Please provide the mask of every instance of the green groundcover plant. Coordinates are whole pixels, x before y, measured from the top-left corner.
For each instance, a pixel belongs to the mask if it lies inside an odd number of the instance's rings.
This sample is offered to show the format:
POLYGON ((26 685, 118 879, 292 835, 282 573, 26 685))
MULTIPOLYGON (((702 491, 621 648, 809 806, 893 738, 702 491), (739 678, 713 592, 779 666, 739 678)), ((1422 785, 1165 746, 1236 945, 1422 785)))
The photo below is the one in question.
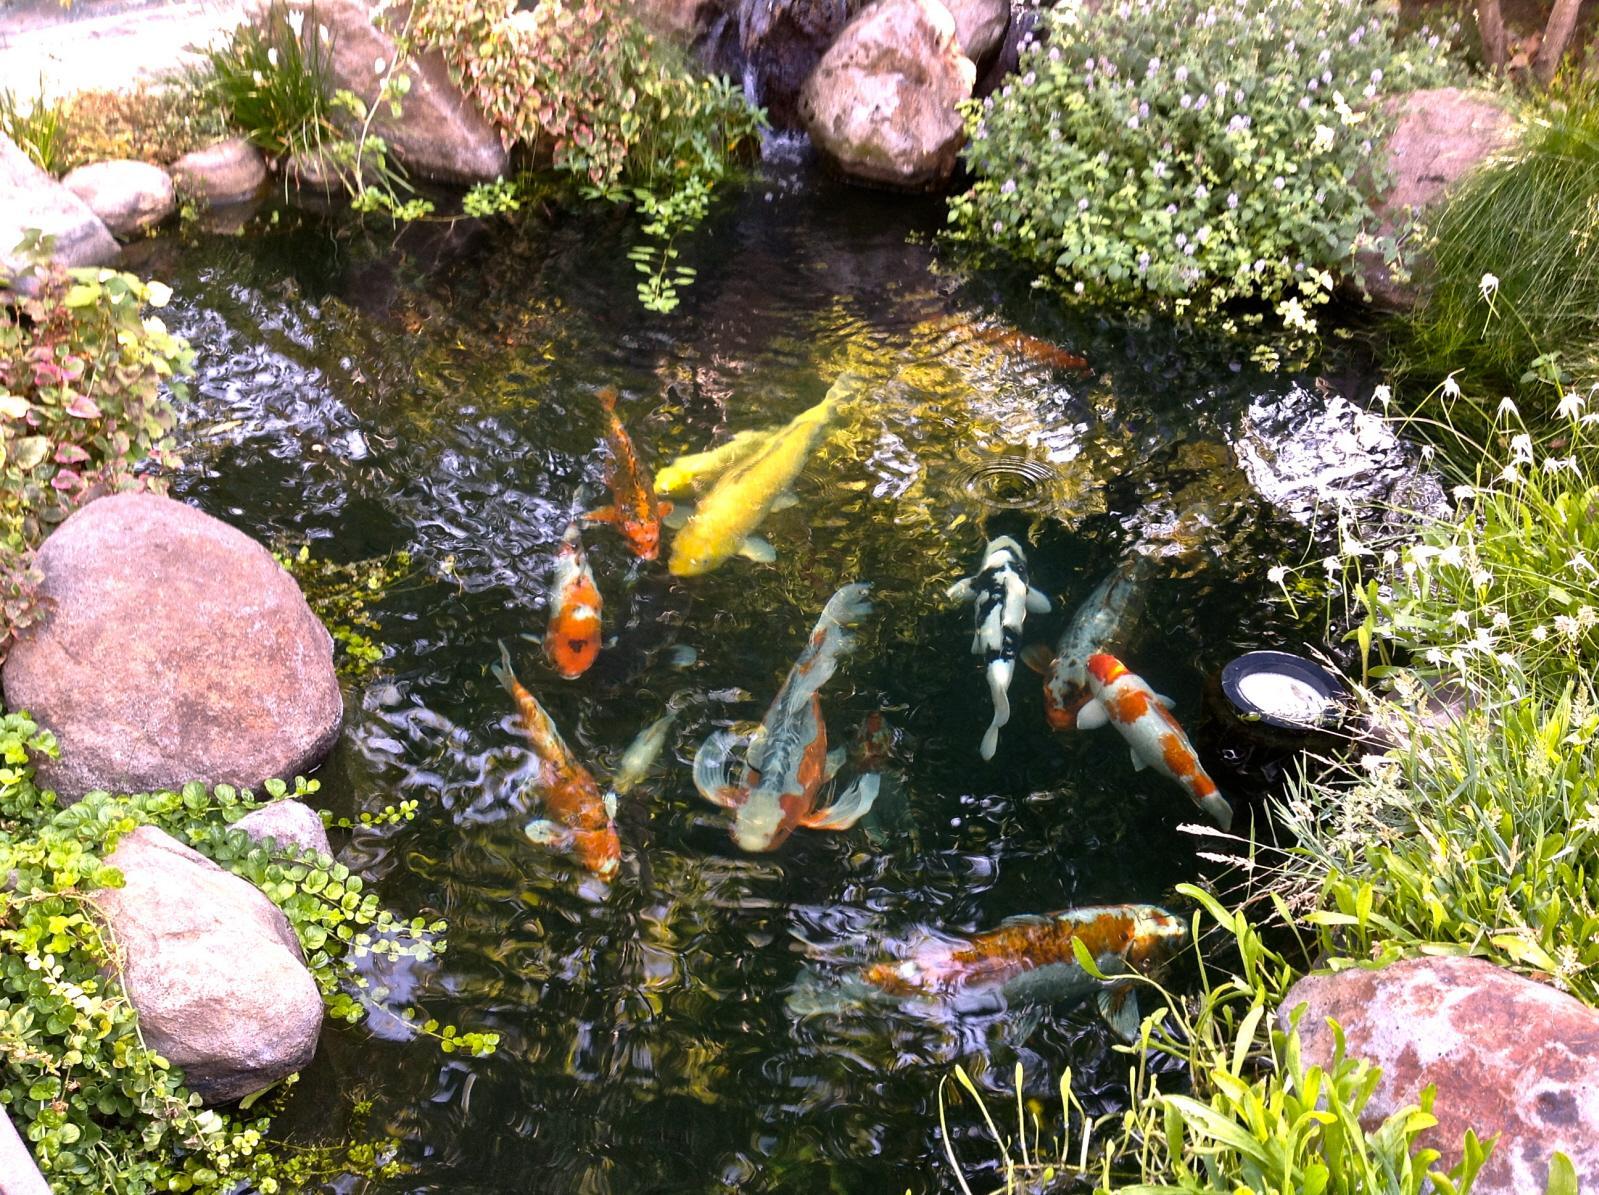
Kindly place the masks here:
POLYGON ((1221 0, 1198 7, 1187 0, 1121 0, 1092 12, 1079 0, 1068 0, 1044 13, 1041 39, 1025 52, 1018 76, 992 97, 968 104, 966 160, 978 181, 949 208, 955 240, 982 251, 999 250, 1040 270, 1039 282, 1090 302, 1162 309, 1236 330, 1272 309, 1288 328, 1308 332, 1371 220, 1370 194, 1379 183, 1374 166, 1390 122, 1381 101, 1396 92, 1452 79, 1445 40, 1432 32, 1401 40, 1388 17, 1374 6, 1325 0, 1221 0))

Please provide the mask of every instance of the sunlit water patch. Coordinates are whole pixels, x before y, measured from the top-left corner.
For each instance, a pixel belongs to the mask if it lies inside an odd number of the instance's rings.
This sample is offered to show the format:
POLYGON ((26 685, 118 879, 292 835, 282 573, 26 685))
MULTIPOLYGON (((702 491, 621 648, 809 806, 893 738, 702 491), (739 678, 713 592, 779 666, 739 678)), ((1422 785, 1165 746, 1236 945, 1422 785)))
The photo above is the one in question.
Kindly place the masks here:
MULTIPOLYGON (((904 1016, 891 1005, 804 1016, 795 989, 921 934, 970 935, 1016 914, 1128 901, 1174 904, 1173 885, 1206 874, 1194 840, 1176 828, 1197 815, 1179 788, 1132 764, 1114 731, 1054 736, 1044 724, 1039 678, 1020 669, 994 762, 976 752, 991 711, 967 607, 945 600, 944 588, 972 571, 989 534, 1018 536, 1053 612, 1028 618, 1026 639, 1054 643, 1079 602, 1131 551, 1153 561, 1145 610, 1121 655, 1167 695, 1209 764, 1228 746, 1209 683, 1240 650, 1304 644, 1264 576, 1267 562, 1306 551, 1308 531, 1261 498, 1239 458, 1251 408, 1287 394, 1290 382, 1253 375, 1229 351, 1162 328, 1063 316, 1022 286, 939 275, 924 243, 941 218, 933 204, 838 190, 789 170, 755 181, 685 251, 700 277, 670 320, 647 316, 634 299, 627 222, 606 215, 507 229, 423 226, 379 239, 292 209, 248 235, 153 242, 144 268, 177 286, 176 323, 200 351, 179 494, 263 538, 304 542, 337 559, 408 550, 417 574, 375 610, 391 649, 378 675, 349 690, 344 739, 321 775, 324 800, 343 815, 418 800, 414 822, 359 830, 337 845, 394 909, 442 914, 452 926, 447 954, 423 964, 370 965, 378 1009, 364 1027, 331 1029, 289 1112, 301 1123, 334 1125, 363 1093, 413 1169, 383 1191, 953 1191, 937 1134, 937 1082, 957 1060, 998 1092, 1018 1059, 1044 1101, 1069 1065, 1091 1109, 1114 1107, 1124 1066, 1091 1006, 904 1016), (862 380, 795 487, 799 502, 764 521, 775 564, 735 559, 706 576, 679 580, 633 558, 610 527, 584 533, 605 603, 605 648, 588 674, 563 683, 525 637, 544 631, 550 560, 583 492, 604 494, 600 386, 615 385, 632 439, 657 463, 793 419, 850 372, 862 380), (699 799, 688 764, 710 731, 759 720, 829 594, 853 579, 872 581, 875 610, 822 699, 831 744, 845 744, 874 710, 897 728, 896 750, 878 808, 849 833, 799 831, 773 854, 745 855, 729 840, 727 812, 699 799), (669 708, 680 711, 658 769, 620 801, 623 872, 608 886, 523 835, 538 810, 533 766, 505 693, 489 671, 499 642, 602 784, 635 734, 669 708), (442 1022, 502 1034, 492 1058, 445 1056, 386 1011, 410 1002, 442 1022)), ((970 1107, 953 1110, 952 1131, 974 1141, 982 1126, 970 1107)), ((1250 782, 1216 766, 1217 780, 1247 807, 1250 782)))

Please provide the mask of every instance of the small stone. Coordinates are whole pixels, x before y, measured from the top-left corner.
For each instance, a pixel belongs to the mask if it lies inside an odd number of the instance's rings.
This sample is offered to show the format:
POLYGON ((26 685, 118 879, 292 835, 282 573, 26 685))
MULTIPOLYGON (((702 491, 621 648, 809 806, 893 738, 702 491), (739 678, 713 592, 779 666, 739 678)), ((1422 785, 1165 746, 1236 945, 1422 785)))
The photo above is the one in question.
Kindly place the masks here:
POLYGON ((343 184, 339 171, 327 154, 319 151, 306 152, 295 152, 288 157, 283 166, 284 176, 298 188, 303 188, 329 193, 340 190, 343 184))
POLYGON ((78 167, 64 176, 61 182, 86 203, 115 235, 124 237, 139 233, 165 220, 176 208, 174 184, 170 176, 158 166, 146 162, 126 159, 99 162, 78 167))
POLYGON ((154 827, 142 827, 124 836, 106 862, 124 873, 125 886, 96 892, 93 897, 121 954, 120 980, 138 1016, 144 1042, 182 1070, 185 1084, 210 1104, 228 1103, 277 1082, 308 1065, 315 1051, 324 1007, 314 978, 303 964, 299 943, 282 912, 261 891, 154 827))
POLYGON ((1009 0, 941 0, 953 16, 956 28, 956 44, 964 55, 975 63, 982 63, 1003 41, 1011 18, 1009 0))
POLYGON ((266 182, 266 167, 261 152, 243 138, 233 138, 184 155, 171 165, 171 174, 182 192, 216 206, 240 203, 253 198, 266 182))
POLYGON ((265 779, 302 775, 319 763, 336 740, 342 720, 342 696, 334 669, 332 638, 307 605, 294 580, 254 539, 186 504, 143 492, 99 498, 72 514, 47 540, 37 556, 45 618, 25 629, 0 670, 8 709, 28 711, 60 740, 61 758, 39 762, 39 782, 71 801, 94 789, 134 792, 174 788, 195 779, 257 789, 265 779))
POLYGON ((956 44, 954 17, 938 0, 879 0, 847 25, 806 82, 799 110, 813 143, 847 178, 908 191, 938 188, 951 177, 965 134, 958 104, 972 95, 976 68, 956 44))
POLYGON ((1592 1079, 1599 1067, 1599 1013, 1570 996, 1473 957, 1411 959, 1373 970, 1360 968, 1304 978, 1288 992, 1278 1016, 1284 1027, 1296 1006, 1308 1005, 1299 1023, 1304 1064, 1330 1065, 1335 1046, 1329 1018, 1344 1030, 1348 1057, 1365 1059, 1381 1069, 1383 1077, 1360 1119, 1368 1131, 1404 1105, 1417 1103, 1427 1085, 1437 1088, 1432 1112, 1439 1124, 1422 1134, 1419 1143, 1442 1152, 1441 1169, 1458 1162, 1461 1142, 1467 1128, 1484 1140, 1499 1133, 1499 1140, 1472 1188, 1473 1195, 1524 1195, 1546 1189, 1550 1157, 1558 1150, 1572 1160, 1582 1190, 1599 1190, 1599 1088, 1592 1079))
POLYGON ((292 799, 283 799, 251 812, 233 823, 233 827, 261 842, 275 841, 279 846, 290 846, 331 856, 331 848, 324 824, 319 814, 300 801, 292 799))
POLYGON ((117 258, 120 248, 108 229, 83 200, 41 169, 5 135, 0 132, 0 282, 13 277, 24 269, 28 262, 15 251, 26 231, 37 230, 54 237, 53 259, 69 267, 107 264, 117 258))

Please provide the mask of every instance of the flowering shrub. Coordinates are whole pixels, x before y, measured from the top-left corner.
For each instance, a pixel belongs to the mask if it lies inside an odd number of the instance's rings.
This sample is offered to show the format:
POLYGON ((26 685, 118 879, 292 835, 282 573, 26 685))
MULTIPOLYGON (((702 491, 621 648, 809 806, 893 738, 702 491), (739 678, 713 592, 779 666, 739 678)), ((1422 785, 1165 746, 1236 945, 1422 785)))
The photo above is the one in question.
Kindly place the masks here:
POLYGON ((36 582, 28 557, 52 527, 86 499, 106 491, 160 484, 155 478, 134 472, 139 465, 169 466, 177 463, 170 435, 177 419, 172 400, 186 395, 183 377, 191 370, 192 354, 186 343, 170 334, 157 316, 144 314, 144 306, 163 306, 170 292, 164 285, 108 269, 65 269, 35 266, 36 295, 0 307, 0 604, 0 645, 30 619, 36 582))
POLYGON ((968 104, 966 159, 979 181, 952 204, 950 216, 958 241, 1011 253, 1043 269, 1042 281, 1095 301, 1155 306, 1197 318, 1219 317, 1228 330, 1262 316, 1221 310, 1239 299, 1268 303, 1289 327, 1313 330, 1312 310, 1331 292, 1333 270, 1348 263, 1369 216, 1373 165, 1387 127, 1379 99, 1390 92, 1440 83, 1450 76, 1438 35, 1400 44, 1387 21, 1368 6, 1327 0, 1218 0, 1201 9, 1184 0, 1127 0, 1092 15, 1080 0, 1069 0, 1044 14, 1044 40, 1025 50, 1020 76, 995 96, 968 104))

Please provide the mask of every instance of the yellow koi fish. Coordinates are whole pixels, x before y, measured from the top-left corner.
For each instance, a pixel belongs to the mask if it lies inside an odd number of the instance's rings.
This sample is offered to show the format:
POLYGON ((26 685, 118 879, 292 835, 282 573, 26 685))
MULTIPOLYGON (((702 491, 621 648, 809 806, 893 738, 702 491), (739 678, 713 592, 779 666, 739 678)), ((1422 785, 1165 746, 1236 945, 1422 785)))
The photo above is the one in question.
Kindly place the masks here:
POLYGON ((749 457, 721 477, 674 540, 668 571, 677 576, 693 576, 711 572, 737 553, 765 563, 776 559, 775 549, 753 533, 772 509, 780 509, 797 501, 790 488, 833 419, 842 398, 842 378, 823 401, 797 416, 749 457))
POLYGON ((780 430, 775 428, 741 430, 725 443, 706 451, 679 456, 658 471, 654 479, 655 493, 670 497, 684 496, 704 487, 747 459, 766 444, 780 430))

